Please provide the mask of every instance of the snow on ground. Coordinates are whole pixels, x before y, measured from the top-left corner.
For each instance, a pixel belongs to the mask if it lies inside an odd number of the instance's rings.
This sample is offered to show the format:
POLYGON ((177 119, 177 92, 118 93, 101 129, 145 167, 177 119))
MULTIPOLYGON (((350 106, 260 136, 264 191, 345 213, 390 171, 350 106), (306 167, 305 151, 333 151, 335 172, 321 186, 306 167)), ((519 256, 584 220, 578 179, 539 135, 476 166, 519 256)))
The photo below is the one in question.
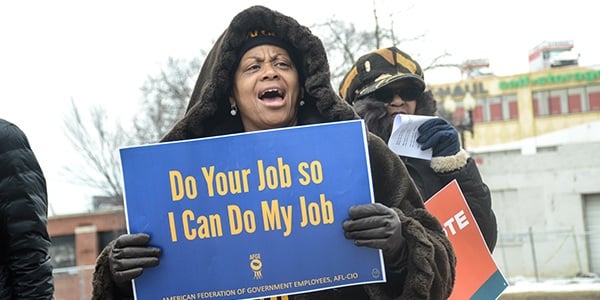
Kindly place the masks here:
POLYGON ((538 282, 535 278, 516 277, 509 279, 509 286, 502 294, 542 291, 600 291, 600 277, 584 277, 566 278, 542 279, 538 282))

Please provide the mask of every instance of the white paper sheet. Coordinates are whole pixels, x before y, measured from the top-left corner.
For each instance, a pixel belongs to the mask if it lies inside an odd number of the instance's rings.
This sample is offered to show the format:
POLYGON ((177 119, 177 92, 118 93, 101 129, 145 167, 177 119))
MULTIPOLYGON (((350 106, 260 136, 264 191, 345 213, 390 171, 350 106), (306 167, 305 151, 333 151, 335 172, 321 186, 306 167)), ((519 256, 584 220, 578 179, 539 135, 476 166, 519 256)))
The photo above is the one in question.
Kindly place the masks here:
POLYGON ((411 115, 397 114, 394 120, 392 133, 388 142, 388 145, 392 151, 401 156, 413 157, 422 159, 431 160, 432 156, 432 149, 421 150, 421 145, 416 141, 419 135, 418 131, 418 127, 426 121, 435 117, 429 116, 411 115))

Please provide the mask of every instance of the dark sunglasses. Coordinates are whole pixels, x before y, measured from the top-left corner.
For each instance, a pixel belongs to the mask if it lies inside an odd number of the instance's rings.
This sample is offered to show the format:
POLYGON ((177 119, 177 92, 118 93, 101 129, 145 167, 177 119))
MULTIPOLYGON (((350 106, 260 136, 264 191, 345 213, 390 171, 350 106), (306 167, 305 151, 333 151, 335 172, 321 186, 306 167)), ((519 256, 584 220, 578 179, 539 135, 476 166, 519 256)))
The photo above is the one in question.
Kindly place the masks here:
POLYGON ((391 102, 396 94, 404 101, 416 101, 421 94, 418 90, 414 89, 409 89, 403 88, 401 89, 383 88, 372 93, 372 96, 378 100, 387 103, 391 102))

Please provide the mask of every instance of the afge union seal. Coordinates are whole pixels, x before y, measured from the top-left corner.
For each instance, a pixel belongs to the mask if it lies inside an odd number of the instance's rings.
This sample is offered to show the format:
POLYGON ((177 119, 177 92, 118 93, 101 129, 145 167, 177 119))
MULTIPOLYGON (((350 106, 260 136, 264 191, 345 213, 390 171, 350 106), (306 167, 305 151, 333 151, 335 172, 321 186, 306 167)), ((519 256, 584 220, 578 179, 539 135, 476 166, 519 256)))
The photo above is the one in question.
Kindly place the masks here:
POLYGON ((250 260, 250 267, 254 274, 254 279, 261 279, 262 277, 262 262, 260 258, 260 254, 256 253, 257 254, 251 254, 249 258, 250 260))

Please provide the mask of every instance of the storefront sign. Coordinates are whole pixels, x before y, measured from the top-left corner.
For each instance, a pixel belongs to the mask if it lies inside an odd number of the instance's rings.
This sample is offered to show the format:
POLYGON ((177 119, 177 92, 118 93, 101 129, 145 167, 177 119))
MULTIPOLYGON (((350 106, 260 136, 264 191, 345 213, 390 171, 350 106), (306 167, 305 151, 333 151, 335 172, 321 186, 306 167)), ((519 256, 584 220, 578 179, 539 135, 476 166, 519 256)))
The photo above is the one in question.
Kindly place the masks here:
POLYGON ((534 77, 526 76, 518 77, 515 79, 498 82, 500 90, 515 89, 534 86, 543 86, 557 84, 562 84, 575 81, 576 82, 581 81, 590 82, 600 80, 600 71, 596 70, 590 70, 586 71, 560 74, 548 74, 534 77))
POLYGON ((488 95, 489 92, 484 85, 484 82, 473 82, 471 83, 451 85, 444 87, 437 88, 433 91, 436 96, 441 99, 448 95, 454 98, 454 97, 459 98, 463 98, 468 91, 473 97, 488 95))

